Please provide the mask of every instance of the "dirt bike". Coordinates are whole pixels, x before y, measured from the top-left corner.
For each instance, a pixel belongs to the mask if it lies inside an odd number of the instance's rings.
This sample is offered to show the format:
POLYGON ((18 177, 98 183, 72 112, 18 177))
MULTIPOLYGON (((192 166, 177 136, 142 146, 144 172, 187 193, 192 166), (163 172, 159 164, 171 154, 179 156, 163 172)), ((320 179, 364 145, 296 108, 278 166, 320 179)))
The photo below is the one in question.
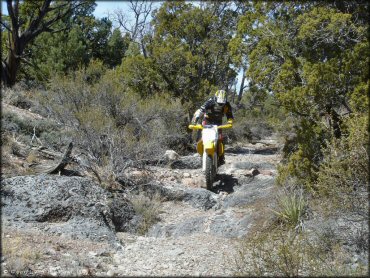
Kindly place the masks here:
POLYGON ((202 169, 205 175, 206 185, 207 189, 211 190, 212 187, 215 180, 219 164, 219 157, 224 154, 224 144, 218 140, 222 139, 221 138, 221 134, 219 134, 219 129, 231 128, 233 124, 227 124, 218 126, 216 125, 204 125, 198 124, 194 125, 190 124, 188 127, 189 129, 198 130, 202 130, 202 137, 197 144, 197 151, 202 157, 202 169))

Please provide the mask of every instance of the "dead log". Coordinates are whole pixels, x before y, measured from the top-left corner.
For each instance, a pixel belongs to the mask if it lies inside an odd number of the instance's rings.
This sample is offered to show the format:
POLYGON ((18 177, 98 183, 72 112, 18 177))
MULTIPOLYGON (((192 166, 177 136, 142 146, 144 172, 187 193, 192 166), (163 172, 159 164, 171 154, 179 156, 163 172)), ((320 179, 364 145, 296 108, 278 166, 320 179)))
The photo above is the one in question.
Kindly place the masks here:
POLYGON ((62 153, 57 152, 48 150, 44 147, 40 147, 36 149, 35 149, 43 158, 50 159, 55 159, 53 160, 63 157, 64 154, 62 153))
POLYGON ((70 142, 66 150, 62 156, 54 163, 51 165, 44 165, 38 164, 29 166, 37 173, 55 174, 58 173, 64 169, 67 165, 69 163, 72 161, 71 152, 72 152, 73 144, 74 143, 70 142))

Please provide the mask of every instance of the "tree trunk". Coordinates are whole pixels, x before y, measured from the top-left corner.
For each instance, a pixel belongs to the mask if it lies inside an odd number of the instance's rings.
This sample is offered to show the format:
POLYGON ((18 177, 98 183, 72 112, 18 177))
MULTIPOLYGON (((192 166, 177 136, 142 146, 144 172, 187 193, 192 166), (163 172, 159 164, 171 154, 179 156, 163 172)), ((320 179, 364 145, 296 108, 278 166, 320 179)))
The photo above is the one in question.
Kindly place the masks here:
POLYGON ((6 22, 0 17, 1 24, 8 33, 8 45, 9 49, 6 60, 2 60, 1 71, 1 80, 3 84, 9 87, 15 85, 17 74, 21 64, 21 58, 24 54, 24 50, 29 43, 40 34, 44 32, 49 32, 53 31, 52 27, 55 23, 69 15, 70 13, 84 5, 85 1, 71 1, 65 2, 48 0, 38 1, 34 1, 38 6, 38 11, 31 17, 26 20, 21 16, 26 16, 20 10, 20 3, 25 1, 15 0, 7 0, 7 7, 10 20, 6 22), (51 7, 51 2, 55 3, 53 7, 51 7), (50 15, 52 11, 57 11, 51 15, 50 15))
POLYGON ((328 116, 329 114, 329 123, 331 127, 333 130, 334 135, 336 138, 340 138, 342 134, 341 132, 340 123, 341 125, 341 120, 340 116, 331 106, 327 106, 326 108, 326 112, 328 116))
POLYGON ((14 54, 14 50, 12 49, 9 54, 5 63, 3 60, 2 67, 2 71, 1 78, 4 83, 7 87, 11 87, 15 84, 17 75, 20 65, 20 58, 19 56, 14 54))
POLYGON ((239 91, 237 100, 237 104, 239 104, 241 100, 244 88, 245 78, 246 78, 245 75, 245 68, 243 68, 243 74, 241 83, 239 91))

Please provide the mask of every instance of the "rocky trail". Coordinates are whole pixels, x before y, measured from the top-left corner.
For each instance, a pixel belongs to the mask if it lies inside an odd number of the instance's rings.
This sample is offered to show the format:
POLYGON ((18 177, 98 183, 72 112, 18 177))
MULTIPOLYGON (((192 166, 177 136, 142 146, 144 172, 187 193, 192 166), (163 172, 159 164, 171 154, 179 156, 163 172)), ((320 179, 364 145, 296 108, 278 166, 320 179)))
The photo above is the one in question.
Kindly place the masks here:
MULTIPOLYGON (((21 274, 64 276, 88 275, 109 276, 233 276, 235 272, 234 259, 238 256, 237 249, 239 240, 257 230, 268 220, 271 214, 269 207, 274 196, 273 188, 277 164, 279 160, 278 145, 275 138, 268 138, 255 144, 249 144, 228 146, 226 150, 226 164, 221 167, 212 192, 206 190, 199 165, 187 166, 186 161, 201 161, 197 155, 181 158, 170 166, 150 166, 145 170, 151 173, 150 182, 129 189, 124 192, 108 193, 88 178, 51 175, 28 176, 8 178, 2 181, 3 193, 2 238, 12 249, 2 256, 2 275, 21 274), (155 196, 161 200, 157 222, 143 235, 133 232, 140 220, 126 202, 127 192, 137 190, 146 195, 155 196), (18 249, 28 250, 26 255, 13 258, 18 249)), ((132 170, 127 176, 133 180, 144 173, 132 170)))

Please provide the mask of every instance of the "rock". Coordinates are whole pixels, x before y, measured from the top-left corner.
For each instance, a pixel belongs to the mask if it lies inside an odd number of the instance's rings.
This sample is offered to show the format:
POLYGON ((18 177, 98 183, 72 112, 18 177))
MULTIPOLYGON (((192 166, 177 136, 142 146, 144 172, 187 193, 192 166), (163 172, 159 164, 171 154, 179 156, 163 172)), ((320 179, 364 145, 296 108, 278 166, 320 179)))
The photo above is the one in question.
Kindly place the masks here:
POLYGON ((112 269, 111 269, 107 271, 106 275, 110 277, 117 275, 116 271, 112 269))
POLYGON ((200 208, 205 210, 209 210, 210 209, 218 203, 216 194, 205 189, 197 188, 195 189, 190 189, 186 190, 185 195, 183 199, 185 201, 192 205, 193 207, 200 208))
POLYGON ((206 210, 210 209, 218 204, 218 195, 208 190, 201 188, 184 188, 186 189, 178 188, 174 188, 166 187, 161 184, 151 183, 153 184, 147 184, 144 186, 139 186, 136 190, 137 193, 142 192, 150 196, 154 196, 155 194, 159 194, 164 200, 169 201, 184 201, 188 203, 194 207, 206 210))
POLYGON ((277 167, 273 164, 268 162, 260 162, 256 163, 252 162, 243 161, 234 163, 230 166, 236 169, 259 169, 272 170, 276 168, 277 167))
POLYGON ((184 174, 183 172, 183 177, 186 178, 190 178, 191 176, 189 173, 185 172, 184 174))
POLYGON ((182 222, 176 224, 164 225, 160 223, 159 223, 155 225, 149 230, 148 234, 149 236, 158 237, 170 237, 168 236, 179 237, 188 236, 188 235, 202 231, 204 228, 204 224, 206 220, 206 217, 196 217, 188 219, 187 219, 182 222))
POLYGON ((173 161, 179 159, 180 157, 181 156, 174 151, 172 150, 166 150, 165 155, 164 153, 165 158, 169 161, 173 161))
POLYGON ((206 187, 205 180, 204 178, 196 177, 192 178, 183 178, 181 181, 182 184, 187 187, 192 188, 199 188, 203 187, 204 188, 206 187))
POLYGON ((258 169, 256 169, 252 168, 252 169, 246 172, 245 175, 248 176, 255 176, 261 173, 260 172, 258 169))
MULTIPOLYGON (((123 194, 117 194, 110 204, 109 205, 111 215, 110 216, 115 228, 116 233, 117 232, 125 232, 130 230, 135 220, 133 219, 135 215, 135 212, 129 200, 124 197, 123 194)), ((133 226, 136 226, 136 222, 135 225, 133 226)))
POLYGON ((169 251, 171 257, 176 257, 181 255, 185 253, 184 252, 181 248, 176 248, 174 249, 169 251))
POLYGON ((227 195, 222 198, 222 204, 224 208, 233 207, 243 207, 247 205, 251 204, 257 200, 267 195, 274 186, 274 178, 266 179, 258 179, 258 177, 255 177, 252 184, 245 184, 240 187, 232 194, 227 195))
POLYGON ((115 230, 119 231, 129 229, 130 221, 134 218, 135 214, 131 203, 120 195, 113 195, 88 178, 47 175, 37 175, 35 176, 21 176, 5 179, 1 181, 3 192, 2 198, 3 204, 2 210, 4 219, 5 218, 20 228, 33 223, 58 223, 58 225, 52 225, 46 232, 58 235, 65 234, 75 239, 84 238, 89 238, 93 240, 115 240, 115 230), (15 222, 16 217, 20 220, 15 222), (93 206, 87 205, 93 203, 93 206))
POLYGON ((51 276, 58 276, 58 274, 61 268, 60 266, 55 266, 57 267, 49 267, 49 272, 51 276))
POLYGON ((84 276, 90 275, 90 270, 86 268, 83 268, 81 271, 81 275, 84 276))
POLYGON ((180 158, 172 162, 171 161, 170 168, 175 169, 198 169, 202 167, 202 162, 200 157, 188 156, 184 156, 180 158))
POLYGON ((210 226, 210 233, 221 237, 234 238, 240 237, 245 235, 248 233, 251 220, 251 214, 246 214, 240 219, 231 216, 227 214, 223 214, 221 215, 217 215, 213 220, 210 226))

